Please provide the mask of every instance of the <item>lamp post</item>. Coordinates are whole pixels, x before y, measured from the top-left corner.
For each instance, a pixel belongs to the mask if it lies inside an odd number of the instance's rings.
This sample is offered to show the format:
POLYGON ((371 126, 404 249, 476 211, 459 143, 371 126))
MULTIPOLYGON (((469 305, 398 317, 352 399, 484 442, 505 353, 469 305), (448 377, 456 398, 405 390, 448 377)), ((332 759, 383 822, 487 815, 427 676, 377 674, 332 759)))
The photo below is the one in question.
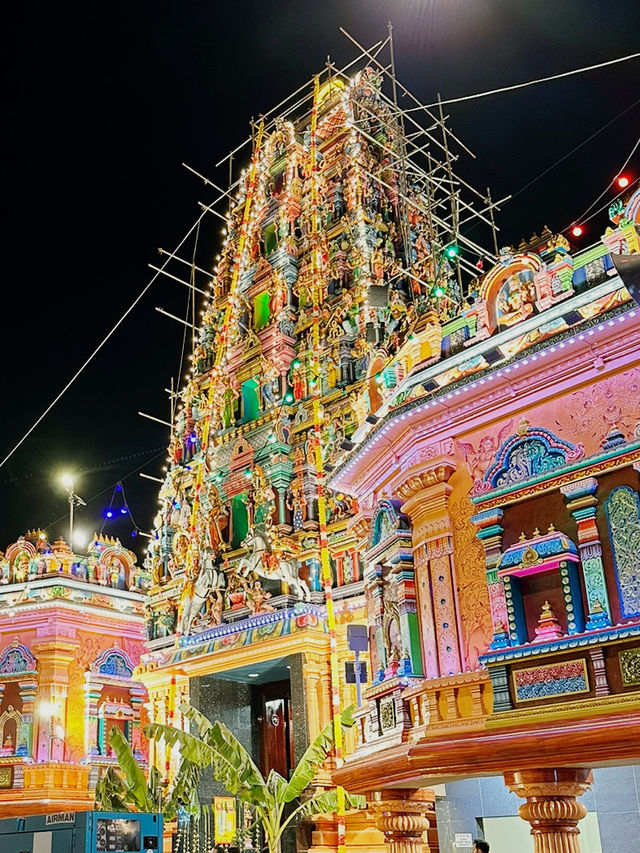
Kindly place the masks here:
POLYGON ((86 506, 86 502, 81 497, 75 493, 73 478, 69 475, 65 475, 60 479, 67 493, 69 505, 69 546, 72 552, 74 547, 73 542, 74 518, 74 508, 77 506, 86 506))

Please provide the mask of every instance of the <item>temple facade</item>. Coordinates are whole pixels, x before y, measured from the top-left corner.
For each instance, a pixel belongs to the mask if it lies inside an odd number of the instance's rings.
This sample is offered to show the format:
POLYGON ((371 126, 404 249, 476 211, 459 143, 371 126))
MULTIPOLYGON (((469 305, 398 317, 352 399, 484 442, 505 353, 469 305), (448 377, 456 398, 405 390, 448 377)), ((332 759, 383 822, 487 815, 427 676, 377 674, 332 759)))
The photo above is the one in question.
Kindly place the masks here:
MULTIPOLYGON (((610 209, 611 225, 597 244, 579 251, 547 229, 517 247, 498 248, 492 203, 452 174, 451 135, 440 118, 441 140, 426 130, 408 132, 394 96, 385 93, 379 64, 346 77, 329 68, 299 105, 254 128, 252 160, 231 189, 222 240, 194 343, 189 374, 178 399, 152 537, 142 570, 119 544, 96 539, 83 559, 37 532, 6 549, 0 593, 2 786, 25 806, 77 790, 77 804, 89 803, 91 787, 110 760, 104 734, 115 721, 145 761, 144 719, 184 726, 184 701, 232 728, 262 769, 288 776, 311 739, 343 708, 356 704, 356 724, 315 781, 318 786, 341 785, 368 798, 365 812, 323 817, 297 836, 298 849, 402 853, 469 848, 468 837, 486 832, 495 853, 513 850, 486 821, 520 815, 538 853, 579 853, 579 823, 587 813, 602 849, 629 850, 624 827, 640 825, 640 809, 623 783, 627 820, 600 821, 599 776, 610 766, 634 780, 640 710, 640 497, 640 311, 618 269, 640 252, 640 195, 634 184, 610 209), (493 250, 476 242, 486 225, 493 250)), ((178 758, 154 743, 149 758, 170 779, 178 758)), ((225 792, 202 786, 203 801, 225 792)), ((238 805, 237 824, 253 822, 238 805)), ((259 849, 260 839, 247 837, 246 849, 259 849)))
POLYGON ((84 555, 73 554, 64 539, 50 543, 42 530, 29 531, 0 554, 0 817, 92 808, 96 780, 114 760, 106 738, 113 725, 120 727, 145 766, 147 749, 142 727, 146 718, 146 689, 133 675, 144 648, 144 594, 149 581, 146 572, 137 565, 135 555, 112 538, 95 536, 84 555))
MULTIPOLYGON (((356 446, 330 479, 330 486, 358 495, 366 592, 373 604, 369 612, 374 678, 361 714, 359 746, 336 777, 351 787, 372 788, 381 773, 402 786, 475 777, 467 808, 455 784, 446 784, 456 802, 454 814, 442 807, 441 845, 453 843, 455 822, 473 832, 483 817, 477 798, 483 777, 501 775, 509 790, 523 800, 519 814, 531 824, 536 850, 579 850, 577 824, 588 812, 579 799, 593 784, 592 768, 638 761, 640 619, 637 543, 640 532, 640 311, 619 277, 611 256, 638 253, 638 191, 611 210, 612 224, 597 247, 572 255, 566 242, 545 233, 530 246, 503 253, 500 263, 479 280, 478 294, 454 352, 416 363, 395 359, 404 381, 388 392, 374 423, 360 428, 352 440, 356 446), (405 560, 392 559, 398 537, 410 537, 412 581, 419 628, 417 645, 390 592, 391 614, 386 614, 385 583, 402 588, 405 560)), ((608 809, 600 819, 602 849, 631 849, 639 803, 631 797, 622 818, 619 798, 638 771, 622 766, 599 786, 608 809)), ((505 817, 516 812, 513 805, 490 784, 505 817)))
MULTIPOLYGON (((356 701, 349 625, 367 626, 366 685, 355 731, 346 733, 343 753, 318 781, 368 794, 367 813, 321 820, 300 846, 336 850, 345 831, 347 847, 372 851, 438 849, 456 843, 443 803, 464 802, 453 786, 469 778, 496 778, 524 802, 519 813, 533 828, 536 850, 578 850, 578 822, 587 811, 578 798, 590 789, 592 768, 640 760, 632 733, 639 721, 637 576, 640 316, 613 260, 638 253, 639 194, 632 189, 611 207, 611 226, 596 245, 579 252, 547 229, 517 247, 484 251, 457 229, 464 195, 442 196, 443 182, 414 167, 404 130, 378 74, 368 67, 353 77, 316 80, 310 108, 299 121, 288 115, 256 128, 252 162, 237 183, 172 435, 148 564, 152 579, 147 616, 147 648, 139 669, 154 720, 182 725, 181 702, 187 698, 207 716, 225 721, 245 742, 264 771, 274 767, 286 776, 308 742, 338 709, 356 701)), ((467 830, 481 834, 483 813, 469 805, 467 830)), ((171 759, 161 751, 151 759, 169 768, 171 759)))

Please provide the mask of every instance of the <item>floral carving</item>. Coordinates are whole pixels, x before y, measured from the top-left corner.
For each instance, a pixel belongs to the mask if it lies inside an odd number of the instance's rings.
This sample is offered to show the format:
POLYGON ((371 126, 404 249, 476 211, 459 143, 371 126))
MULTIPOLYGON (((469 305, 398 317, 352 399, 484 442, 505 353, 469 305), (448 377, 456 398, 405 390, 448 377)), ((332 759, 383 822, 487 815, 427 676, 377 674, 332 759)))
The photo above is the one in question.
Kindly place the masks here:
POLYGON ((640 498, 634 490, 627 486, 621 486, 612 490, 605 503, 616 572, 622 616, 627 618, 640 614, 640 498))
POLYGON ((452 495, 449 505, 455 551, 455 569, 463 637, 462 639, 464 659, 463 666, 472 670, 477 668, 479 655, 485 652, 490 642, 492 633, 492 623, 485 574, 485 556, 483 547, 475 532, 475 527, 470 520, 474 509, 468 494, 463 494, 458 497, 452 495))
POLYGON ((557 416, 556 423, 572 439, 584 439, 589 436, 593 441, 594 448, 599 446, 611 428, 615 426, 628 436, 632 435, 638 415, 638 399, 640 399, 640 368, 636 367, 624 373, 591 385, 568 396, 562 404, 563 411, 557 416))

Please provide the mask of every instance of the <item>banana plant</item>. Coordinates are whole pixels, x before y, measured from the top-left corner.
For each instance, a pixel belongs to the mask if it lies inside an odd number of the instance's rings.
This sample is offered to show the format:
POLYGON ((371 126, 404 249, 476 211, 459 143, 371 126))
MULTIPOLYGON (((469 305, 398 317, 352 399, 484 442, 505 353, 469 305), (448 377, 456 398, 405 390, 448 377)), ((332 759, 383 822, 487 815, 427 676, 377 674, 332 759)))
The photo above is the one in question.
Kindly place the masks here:
MULTIPOLYGON (((262 828, 269 853, 280 853, 282 837, 287 828, 307 816, 337 812, 339 805, 336 789, 315 794, 294 808, 285 818, 284 814, 286 806, 299 798, 310 784, 331 750, 334 740, 333 722, 322 730, 302 756, 289 781, 272 769, 265 779, 245 748, 225 725, 219 722, 212 723, 192 706, 182 704, 179 710, 199 729, 199 737, 167 725, 154 723, 148 725, 145 730, 148 736, 157 740, 164 739, 169 749, 178 745, 183 760, 188 760, 200 768, 211 767, 215 779, 222 784, 230 794, 251 805, 262 828)), ((356 809, 365 807, 364 797, 344 792, 345 809, 356 809)), ((354 723, 351 707, 341 714, 341 725, 351 727, 354 723)))
POLYGON ((149 770, 148 780, 134 755, 128 742, 120 729, 115 725, 109 733, 109 741, 118 763, 118 769, 110 766, 103 777, 97 782, 95 792, 95 805, 101 810, 124 811, 161 812, 167 821, 175 818, 180 806, 192 814, 197 814, 200 809, 197 793, 197 788, 202 772, 201 767, 184 757, 171 787, 167 793, 159 770, 153 766, 149 770))

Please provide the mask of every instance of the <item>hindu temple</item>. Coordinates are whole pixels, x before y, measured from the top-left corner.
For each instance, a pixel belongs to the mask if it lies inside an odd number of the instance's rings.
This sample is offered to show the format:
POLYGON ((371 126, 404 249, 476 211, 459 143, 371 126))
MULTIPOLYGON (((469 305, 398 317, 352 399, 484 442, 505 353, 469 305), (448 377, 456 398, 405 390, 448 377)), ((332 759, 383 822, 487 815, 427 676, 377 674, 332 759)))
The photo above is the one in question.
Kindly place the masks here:
MULTIPOLYGON (((226 195, 225 229, 196 332, 188 381, 179 393, 150 546, 142 569, 119 543, 96 538, 82 558, 36 531, 5 549, 0 592, 0 810, 30 813, 44 797, 88 808, 95 783, 110 761, 106 727, 118 724, 140 756, 172 775, 176 758, 139 734, 146 719, 184 727, 181 705, 186 699, 211 720, 220 719, 243 741, 264 773, 274 767, 286 778, 311 739, 343 708, 356 704, 356 723, 316 785, 341 785, 368 798, 366 811, 320 818, 298 832, 298 850, 409 853, 472 848, 472 838, 486 837, 495 852, 586 853, 631 850, 640 832, 640 316, 630 261, 640 253, 640 191, 633 185, 611 202, 609 225, 596 244, 580 249, 546 227, 517 246, 500 246, 493 201, 452 172, 460 150, 440 113, 410 131, 384 67, 365 56, 360 70, 341 74, 333 65, 313 79, 305 98, 255 126, 244 170, 226 195)), ((224 792, 203 788, 204 799, 224 792)))

